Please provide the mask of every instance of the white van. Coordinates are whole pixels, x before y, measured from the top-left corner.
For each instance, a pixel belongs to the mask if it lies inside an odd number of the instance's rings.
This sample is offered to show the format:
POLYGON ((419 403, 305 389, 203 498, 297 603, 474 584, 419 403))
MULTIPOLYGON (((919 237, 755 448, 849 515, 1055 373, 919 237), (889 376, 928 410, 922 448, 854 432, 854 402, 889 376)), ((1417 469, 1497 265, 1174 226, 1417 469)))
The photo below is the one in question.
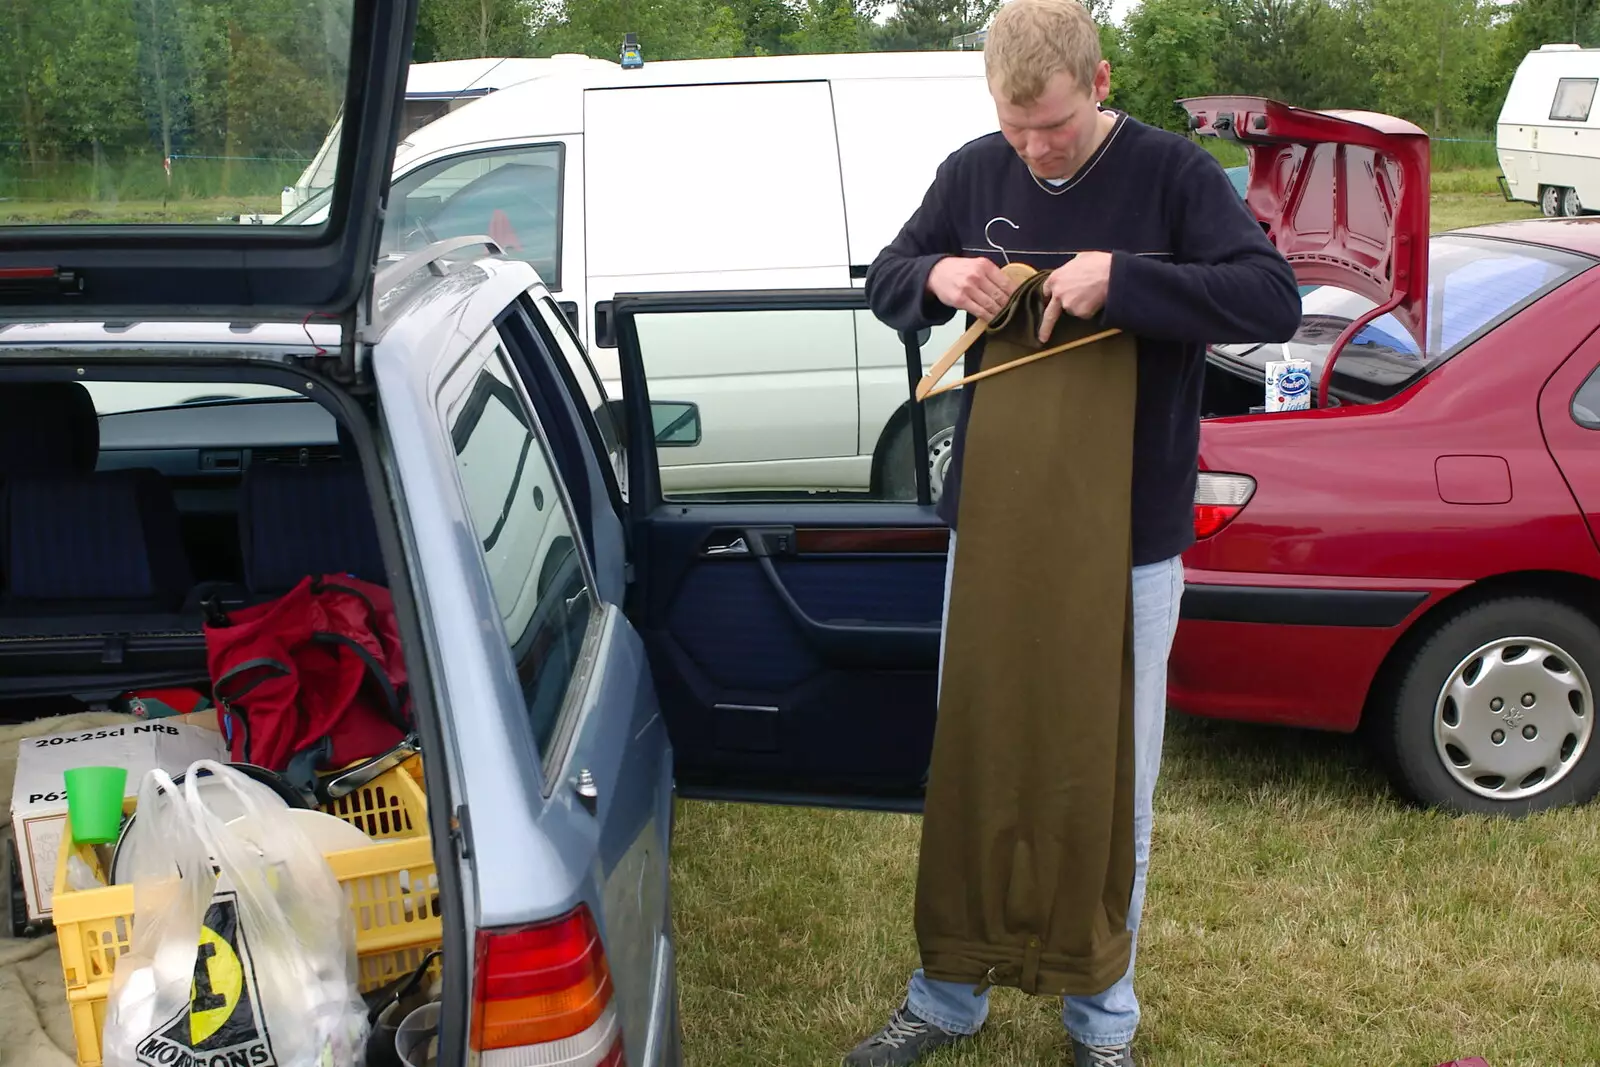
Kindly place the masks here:
MULTIPOLYGON (((409 67, 401 126, 402 138, 479 97, 540 75, 555 66, 590 65, 615 68, 618 64, 575 54, 559 54, 548 58, 490 57, 413 64, 409 67)), ((336 119, 318 152, 293 185, 285 188, 281 196, 282 213, 290 212, 333 184, 342 129, 342 117, 336 119)), ((274 222, 279 216, 251 215, 240 220, 247 223, 274 222)))
POLYGON ((1538 203, 1544 215, 1574 217, 1600 208, 1600 107, 1596 107, 1600 76, 1600 48, 1583 49, 1573 44, 1547 44, 1526 56, 1516 71, 1497 123, 1497 145, 1507 199, 1538 203))
MULTIPOLYGON (((397 149, 384 248, 395 253, 453 236, 488 234, 510 255, 533 263, 588 347, 613 399, 621 395, 609 306, 617 292, 848 288, 861 286, 868 266, 919 204, 940 163, 961 144, 998 128, 980 53, 952 51, 768 57, 658 62, 627 71, 614 64, 557 68, 468 104, 411 134, 397 149)), ((767 312, 785 326, 754 334, 781 338, 760 352, 748 349, 749 320, 725 332, 695 315, 650 317, 660 336, 641 340, 649 354, 653 395, 698 406, 695 427, 681 443, 662 452, 664 488, 672 493, 715 494, 832 493, 848 498, 911 499, 914 490, 904 346, 897 336, 865 312, 767 312)), ((955 411, 954 393, 926 404, 933 495, 939 495, 955 411)), ((929 365, 961 331, 960 317, 925 340, 924 363, 929 365)), ((318 223, 327 207, 312 202, 282 221, 318 223)))

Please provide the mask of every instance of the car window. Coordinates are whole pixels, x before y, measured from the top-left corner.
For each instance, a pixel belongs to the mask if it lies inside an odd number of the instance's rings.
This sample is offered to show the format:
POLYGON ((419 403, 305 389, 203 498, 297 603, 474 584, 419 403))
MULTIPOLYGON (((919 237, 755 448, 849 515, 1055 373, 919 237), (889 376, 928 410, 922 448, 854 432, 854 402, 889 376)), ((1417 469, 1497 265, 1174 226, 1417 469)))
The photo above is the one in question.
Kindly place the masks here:
POLYGON ((592 415, 600 436, 599 446, 607 455, 623 500, 627 499, 626 439, 621 428, 622 413, 618 402, 609 398, 596 368, 572 329, 569 321, 551 297, 545 296, 535 302, 548 334, 554 341, 571 371, 570 379, 575 383, 592 415))
MULTIPOLYGON (((1590 259, 1556 249, 1453 235, 1432 238, 1430 250, 1427 353, 1423 353, 1394 315, 1382 315, 1358 331, 1337 359, 1332 390, 1348 402, 1376 402, 1393 396, 1421 374, 1436 367, 1487 330, 1506 320, 1522 307, 1594 264, 1590 259)), ((1267 362, 1297 357, 1310 362, 1313 380, 1320 382, 1322 365, 1335 340, 1350 322, 1375 306, 1366 297, 1332 286, 1319 286, 1302 296, 1302 324, 1288 344, 1231 344, 1214 346, 1214 352, 1262 370, 1267 362)))
POLYGON ((449 416, 449 430, 467 510, 487 566, 491 588, 516 665, 534 737, 542 758, 549 762, 556 752, 555 741, 595 605, 564 497, 533 418, 512 383, 511 369, 503 348, 494 343, 491 354, 449 416))
POLYGON ((385 224, 381 250, 386 254, 416 250, 440 239, 481 234, 492 238, 509 257, 529 262, 549 289, 559 290, 561 282, 559 266, 560 241, 562 145, 554 144, 457 156, 434 162, 396 180, 390 197, 391 213, 385 224))
POLYGON ((1585 380, 1575 394, 1571 407, 1572 416, 1579 425, 1592 430, 1600 430, 1600 367, 1596 367, 1585 380))
POLYGON ((1590 114, 1600 80, 1596 78, 1560 78, 1558 82, 1550 114, 1550 120, 1561 121, 1587 122, 1590 114))
POLYGON ((101 415, 184 406, 221 403, 250 399, 300 399, 302 395, 288 388, 252 383, 226 382, 209 383, 195 382, 85 381, 84 386, 90 395, 97 414, 101 415))
MULTIPOLYGON (((868 311, 846 307, 640 311, 631 317, 651 403, 660 489, 665 500, 748 501, 910 502, 919 500, 918 465, 929 466, 929 496, 940 497, 960 395, 944 392, 923 405, 925 438, 914 440, 910 381, 903 339, 868 311)), ((964 325, 959 316, 931 331, 920 353, 925 369, 959 336, 964 325)))

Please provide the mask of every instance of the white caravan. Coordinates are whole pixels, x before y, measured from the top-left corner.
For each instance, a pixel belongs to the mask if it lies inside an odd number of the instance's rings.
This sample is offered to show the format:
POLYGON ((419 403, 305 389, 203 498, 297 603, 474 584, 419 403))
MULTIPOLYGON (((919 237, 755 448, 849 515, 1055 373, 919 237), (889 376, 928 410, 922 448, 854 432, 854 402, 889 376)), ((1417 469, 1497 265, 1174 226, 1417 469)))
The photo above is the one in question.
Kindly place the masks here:
POLYGON ((1600 107, 1596 107, 1600 75, 1600 48, 1584 49, 1572 44, 1547 44, 1526 56, 1516 71, 1497 123, 1497 146, 1507 199, 1538 203, 1546 216, 1577 216, 1600 208, 1600 107))
MULTIPOLYGON (((612 399, 622 395, 609 309, 618 292, 848 288, 862 285, 867 267, 917 207, 940 162, 963 143, 998 129, 980 52, 951 51, 767 57, 657 62, 629 71, 612 64, 557 69, 472 102, 415 132, 397 147, 384 251, 401 252, 447 237, 487 233, 511 256, 533 263, 589 350, 612 399)), ((693 314, 651 316, 646 346, 654 398, 697 405, 698 419, 680 443, 661 452, 663 487, 671 493, 826 493, 906 500, 915 492, 904 344, 869 313, 766 312, 785 323, 763 350, 750 350, 748 318, 711 321, 693 314)), ((941 487, 956 403, 951 393, 926 404, 933 494, 941 487)), ((929 365, 960 332, 959 317, 925 341, 924 362, 929 365)), ((312 201, 283 223, 318 223, 327 208, 312 201)))

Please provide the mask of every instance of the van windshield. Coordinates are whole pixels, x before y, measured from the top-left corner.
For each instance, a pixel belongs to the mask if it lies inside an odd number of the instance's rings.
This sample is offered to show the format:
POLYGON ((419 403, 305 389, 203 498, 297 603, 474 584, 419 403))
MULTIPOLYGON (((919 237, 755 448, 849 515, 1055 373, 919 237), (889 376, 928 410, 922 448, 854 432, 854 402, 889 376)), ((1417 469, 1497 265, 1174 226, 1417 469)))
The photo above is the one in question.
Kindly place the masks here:
MULTIPOLYGON (((1347 402, 1372 403, 1388 399, 1478 337, 1558 285, 1595 264, 1590 259, 1557 249, 1457 234, 1433 236, 1430 246, 1427 352, 1422 352, 1408 331, 1391 315, 1382 315, 1362 328, 1339 354, 1330 391, 1347 402)), ((1268 362, 1290 359, 1309 361, 1313 383, 1320 383, 1323 365, 1338 336, 1353 320, 1375 307, 1366 297, 1332 286, 1319 286, 1302 296, 1302 324, 1293 339, 1286 343, 1214 345, 1213 357, 1263 376, 1268 362)))

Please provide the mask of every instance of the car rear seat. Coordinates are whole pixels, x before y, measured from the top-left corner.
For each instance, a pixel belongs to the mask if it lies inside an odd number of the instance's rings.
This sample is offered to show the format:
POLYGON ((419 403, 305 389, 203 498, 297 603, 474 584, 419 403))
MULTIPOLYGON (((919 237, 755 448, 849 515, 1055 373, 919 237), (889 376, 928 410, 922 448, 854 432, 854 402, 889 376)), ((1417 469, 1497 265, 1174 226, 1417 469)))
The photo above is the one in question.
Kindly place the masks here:
POLYGON ((41 382, 33 383, 6 383, 0 390, 0 483, 19 475, 86 473, 94 471, 99 452, 99 426, 92 399, 87 389, 77 382, 41 382))
POLYGON ((11 611, 66 612, 179 612, 193 581, 182 545, 178 514, 170 488, 156 471, 138 469, 50 476, 30 475, 10 479, 6 486, 7 535, 6 542, 7 603, 11 611))
POLYGON ((387 583, 373 515, 361 468, 341 434, 345 455, 339 461, 308 464, 252 464, 246 471, 241 489, 239 519, 245 581, 251 595, 258 598, 285 593, 308 575, 345 574, 379 584, 387 583))
POLYGON ((32 675, 91 674, 125 665, 128 671, 205 671, 199 612, 181 610, 193 580, 182 547, 177 510, 170 487, 154 470, 93 471, 98 453, 98 422, 90 397, 80 384, 69 382, 7 385, 0 392, 0 564, 4 593, 0 601, 0 674, 15 679, 32 675))

